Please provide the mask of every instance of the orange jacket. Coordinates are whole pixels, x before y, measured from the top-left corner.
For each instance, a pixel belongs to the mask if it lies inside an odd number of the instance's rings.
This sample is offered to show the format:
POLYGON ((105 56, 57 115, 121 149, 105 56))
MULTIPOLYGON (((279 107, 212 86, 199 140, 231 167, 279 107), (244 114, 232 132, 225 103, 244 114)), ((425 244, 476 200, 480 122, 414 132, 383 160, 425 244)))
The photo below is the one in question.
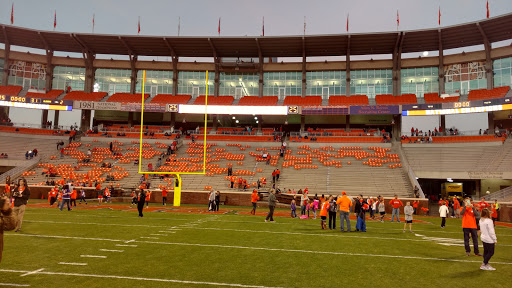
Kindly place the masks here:
POLYGON ((322 203, 321 209, 320 216, 327 216, 328 214, 328 210, 330 207, 330 206, 329 202, 326 201, 322 203))
POLYGON ((257 192, 253 192, 251 195, 251 203, 257 203, 258 199, 259 201, 259 197, 257 193, 257 192))
POLYGON ((393 199, 388 203, 394 207, 392 208, 398 208, 404 205, 403 204, 401 201, 402 200, 397 199, 393 199))
POLYGON ((76 199, 77 197, 77 191, 74 189, 71 194, 71 199, 76 199))

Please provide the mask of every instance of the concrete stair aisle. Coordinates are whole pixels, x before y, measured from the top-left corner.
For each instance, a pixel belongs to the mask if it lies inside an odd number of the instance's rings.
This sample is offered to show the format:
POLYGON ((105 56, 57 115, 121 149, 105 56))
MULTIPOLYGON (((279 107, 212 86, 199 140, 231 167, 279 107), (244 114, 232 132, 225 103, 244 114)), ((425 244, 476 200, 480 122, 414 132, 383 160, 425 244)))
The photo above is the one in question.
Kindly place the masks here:
POLYGON ((490 164, 486 167, 488 171, 512 171, 512 139, 508 138, 504 143, 501 148, 501 150, 497 153, 495 153, 490 164))

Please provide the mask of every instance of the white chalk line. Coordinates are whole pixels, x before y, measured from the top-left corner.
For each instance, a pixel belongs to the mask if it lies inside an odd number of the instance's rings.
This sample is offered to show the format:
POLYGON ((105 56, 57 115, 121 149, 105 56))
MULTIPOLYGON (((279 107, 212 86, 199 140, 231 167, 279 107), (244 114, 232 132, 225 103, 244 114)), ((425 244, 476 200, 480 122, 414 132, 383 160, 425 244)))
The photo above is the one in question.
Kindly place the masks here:
POLYGON ((25 274, 20 275, 20 277, 24 277, 32 274, 35 274, 44 270, 44 268, 40 268, 40 269, 25 273, 25 274))
MULTIPOLYGON (((185 280, 169 279, 151 278, 139 277, 135 277, 115 275, 101 275, 91 274, 71 273, 59 272, 41 271, 34 274, 52 275, 69 276, 81 277, 100 278, 114 279, 133 280, 145 281, 162 282, 174 283, 191 284, 219 286, 239 287, 248 288, 283 288, 281 287, 276 287, 255 285, 251 285, 231 283, 210 282, 196 281, 185 280)), ((31 271, 14 270, 4 269, 0 269, 0 272, 13 273, 26 273, 31 271)))
POLYGON ((107 256, 97 255, 80 255, 80 257, 85 258, 100 258, 104 259, 108 257, 107 256))
POLYGON ((157 240, 160 238, 156 237, 141 237, 143 236, 139 237, 139 238, 144 239, 152 239, 157 240))
POLYGON ((64 265, 80 266, 86 266, 89 264, 85 263, 76 263, 64 262, 60 262, 57 264, 64 265))
MULTIPOLYGON (((302 253, 325 254, 333 255, 354 256, 379 257, 386 258, 408 259, 442 261, 468 263, 481 263, 481 261, 472 261, 456 259, 443 258, 425 257, 413 256, 397 255, 375 254, 353 253, 346 252, 326 251, 305 250, 272 248, 262 247, 252 247, 228 245, 208 244, 193 243, 171 242, 141 241, 136 241, 137 243, 146 244, 168 245, 185 246, 192 246, 205 248, 206 247, 233 249, 242 249, 262 251, 274 251, 283 252, 302 253)), ((15 234, 6 234, 9 235, 19 235, 36 237, 51 238, 76 239, 81 240, 111 241, 123 241, 125 240, 111 239, 91 238, 77 237, 61 236, 39 235, 15 234)), ((512 262, 493 262, 493 264, 497 264, 512 265, 512 262)), ((417 240, 420 241, 427 241, 425 240, 417 240)), ((115 245, 119 247, 119 244, 115 245)))
POLYGON ((152 236, 166 236, 168 235, 160 234, 149 234, 152 236))
POLYGON ((117 244, 114 246, 123 247, 136 247, 139 245, 127 245, 121 244, 117 244))
POLYGON ((6 283, 0 283, 0 286, 4 286, 19 287, 28 287, 31 285, 27 284, 22 284, 6 283))
POLYGON ((120 253, 125 251, 123 250, 118 250, 104 249, 99 249, 100 251, 105 252, 116 252, 120 253))
MULTIPOLYGON (((174 231, 159 231, 157 232, 164 233, 177 233, 174 231)), ((168 235, 163 235, 166 236, 168 235)))

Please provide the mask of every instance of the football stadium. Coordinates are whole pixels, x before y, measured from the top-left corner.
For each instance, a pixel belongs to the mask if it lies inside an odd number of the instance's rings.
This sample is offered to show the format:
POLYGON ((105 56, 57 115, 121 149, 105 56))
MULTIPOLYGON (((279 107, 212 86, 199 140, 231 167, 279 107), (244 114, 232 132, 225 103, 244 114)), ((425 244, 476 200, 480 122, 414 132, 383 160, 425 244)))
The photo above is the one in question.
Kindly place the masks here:
POLYGON ((507 1, 367 1, 368 7, 356 1, 178 1, 52 1, 17 1, 0 3, 0 287, 21 287, 431 287, 466 285, 509 288, 512 264, 512 4, 507 1))

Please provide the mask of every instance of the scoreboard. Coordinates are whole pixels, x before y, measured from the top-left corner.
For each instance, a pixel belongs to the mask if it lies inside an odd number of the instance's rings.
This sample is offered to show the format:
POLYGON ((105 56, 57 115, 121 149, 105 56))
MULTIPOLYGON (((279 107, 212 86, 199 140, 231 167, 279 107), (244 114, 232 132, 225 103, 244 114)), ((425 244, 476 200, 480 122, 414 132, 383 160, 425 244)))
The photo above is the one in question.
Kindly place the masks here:
POLYGON ((485 112, 508 110, 512 110, 512 98, 498 98, 496 99, 484 100, 468 101, 445 103, 423 104, 402 105, 402 115, 405 116, 440 115, 455 114, 480 113, 485 112))
POLYGON ((14 107, 18 108, 41 109, 49 110, 53 110, 72 111, 73 101, 69 100, 56 100, 36 98, 24 97, 16 96, 0 95, 0 106, 14 107))

